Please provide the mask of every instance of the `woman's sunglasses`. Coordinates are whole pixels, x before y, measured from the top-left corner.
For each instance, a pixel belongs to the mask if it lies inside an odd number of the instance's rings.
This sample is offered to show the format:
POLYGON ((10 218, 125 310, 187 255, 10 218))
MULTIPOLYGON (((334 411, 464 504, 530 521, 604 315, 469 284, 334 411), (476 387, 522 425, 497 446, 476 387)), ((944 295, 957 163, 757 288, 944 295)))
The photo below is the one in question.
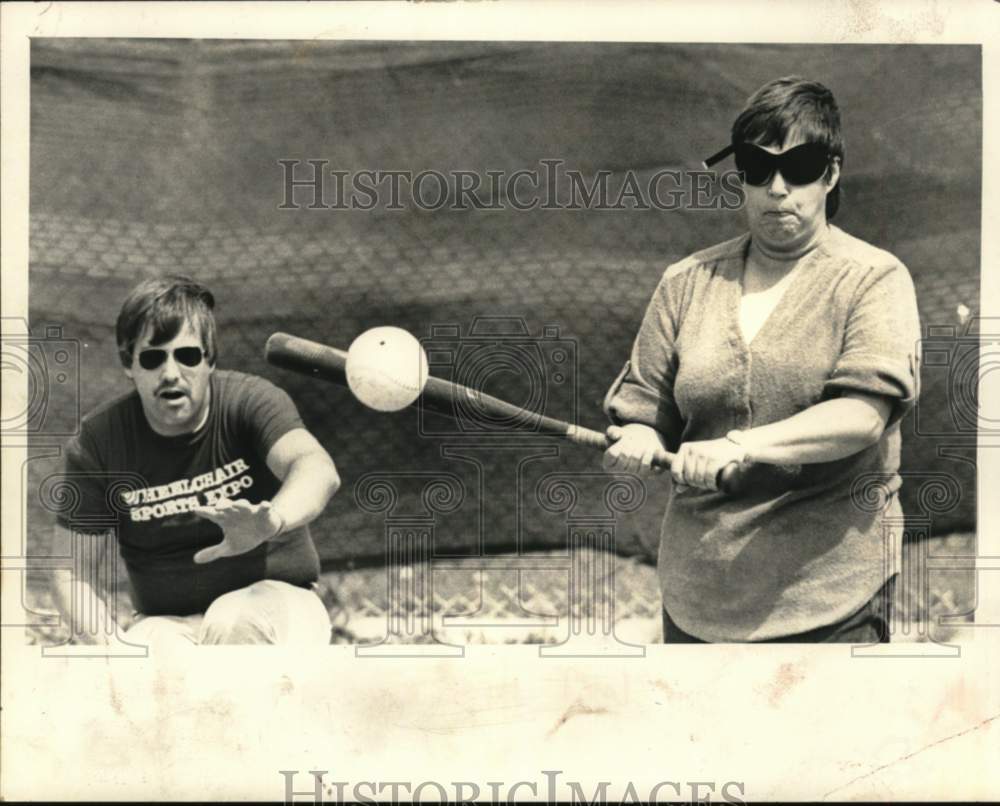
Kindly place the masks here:
MULTIPOLYGON (((175 361, 188 367, 194 367, 200 364, 204 356, 203 350, 199 347, 190 346, 177 348, 172 351, 175 361)), ((139 365, 146 370, 152 370, 161 366, 166 360, 168 353, 165 349, 152 348, 140 351, 138 357, 139 365)))
POLYGON ((758 146, 747 143, 729 146, 706 160, 704 164, 709 167, 734 152, 736 165, 746 183, 755 186, 764 186, 770 182, 776 171, 780 173, 785 181, 794 185, 804 185, 812 183, 824 175, 828 168, 831 156, 826 146, 819 143, 806 143, 779 154, 774 154, 758 146))

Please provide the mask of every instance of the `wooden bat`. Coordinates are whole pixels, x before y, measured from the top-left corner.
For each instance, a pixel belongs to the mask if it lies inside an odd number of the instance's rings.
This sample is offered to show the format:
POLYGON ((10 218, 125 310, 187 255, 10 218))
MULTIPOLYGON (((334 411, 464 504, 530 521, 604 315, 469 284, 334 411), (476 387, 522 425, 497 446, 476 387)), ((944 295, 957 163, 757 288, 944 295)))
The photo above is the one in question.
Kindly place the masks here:
MULTIPOLYGON (((429 376, 418 401, 426 409, 451 418, 456 416, 456 403, 464 398, 473 402, 479 410, 498 420, 530 421, 536 433, 564 438, 575 444, 602 450, 606 450, 613 442, 604 433, 532 412, 478 390, 434 376, 429 376)), ((272 365, 347 387, 346 366, 347 352, 324 344, 279 332, 268 337, 265 349, 265 358, 272 365)), ((720 470, 717 482, 719 489, 730 495, 739 491, 739 466, 734 463, 720 470)), ((653 458, 652 465, 668 470, 675 455, 662 450, 653 458)))

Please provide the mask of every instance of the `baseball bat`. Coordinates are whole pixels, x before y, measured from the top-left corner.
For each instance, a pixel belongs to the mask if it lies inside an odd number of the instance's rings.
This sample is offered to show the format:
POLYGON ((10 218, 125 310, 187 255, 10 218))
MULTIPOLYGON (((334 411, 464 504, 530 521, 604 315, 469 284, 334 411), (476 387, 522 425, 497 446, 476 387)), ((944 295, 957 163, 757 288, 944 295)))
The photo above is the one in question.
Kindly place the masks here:
MULTIPOLYGON (((534 432, 563 438, 574 444, 604 450, 613 442, 604 433, 547 416, 535 413, 475 389, 434 376, 429 376, 418 400, 425 409, 450 417, 456 417, 456 406, 463 398, 476 406, 480 412, 497 421, 531 421, 534 432)), ((265 348, 265 358, 272 365, 304 375, 347 387, 346 366, 347 352, 327 345, 278 331, 268 338, 265 348)), ((728 494, 739 492, 739 465, 733 463, 719 471, 717 487, 728 494)), ((668 470, 675 456, 671 452, 661 451, 653 458, 652 465, 668 470)))

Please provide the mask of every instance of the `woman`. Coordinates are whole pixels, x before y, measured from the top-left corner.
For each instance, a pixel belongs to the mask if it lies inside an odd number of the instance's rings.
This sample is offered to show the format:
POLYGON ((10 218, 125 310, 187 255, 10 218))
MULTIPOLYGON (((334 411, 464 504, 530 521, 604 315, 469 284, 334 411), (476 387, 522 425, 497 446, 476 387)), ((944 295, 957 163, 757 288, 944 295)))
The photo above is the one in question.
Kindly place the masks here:
POLYGON ((798 641, 876 642, 888 640, 888 604, 900 552, 899 501, 900 420, 914 404, 917 386, 919 324, 913 284, 905 267, 892 255, 855 238, 829 223, 836 211, 843 149, 838 108, 830 90, 815 82, 791 76, 768 83, 752 96, 732 127, 731 144, 714 161, 734 152, 744 185, 747 234, 692 255, 666 270, 646 311, 628 363, 606 397, 605 408, 613 422, 604 465, 609 469, 649 473, 654 455, 664 449, 677 452, 670 469, 673 484, 663 523, 658 564, 664 607, 665 642, 798 641), (861 478, 879 478, 888 496, 885 508, 878 512, 856 505, 851 488, 861 478), (717 472, 734 461, 741 464, 742 492, 731 497, 715 489, 717 472))

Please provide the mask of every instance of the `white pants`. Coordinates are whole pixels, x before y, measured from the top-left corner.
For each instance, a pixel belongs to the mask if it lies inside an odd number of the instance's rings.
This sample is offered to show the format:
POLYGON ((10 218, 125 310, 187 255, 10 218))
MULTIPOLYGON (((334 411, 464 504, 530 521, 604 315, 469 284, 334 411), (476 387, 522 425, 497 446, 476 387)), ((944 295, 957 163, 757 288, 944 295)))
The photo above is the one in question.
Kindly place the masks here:
POLYGON ((123 637, 130 643, 158 647, 188 647, 194 645, 242 644, 275 644, 297 646, 329 645, 331 634, 331 624, 326 608, 316 592, 276 580, 262 580, 247 587, 232 591, 216 598, 204 613, 185 616, 139 616, 123 637))

